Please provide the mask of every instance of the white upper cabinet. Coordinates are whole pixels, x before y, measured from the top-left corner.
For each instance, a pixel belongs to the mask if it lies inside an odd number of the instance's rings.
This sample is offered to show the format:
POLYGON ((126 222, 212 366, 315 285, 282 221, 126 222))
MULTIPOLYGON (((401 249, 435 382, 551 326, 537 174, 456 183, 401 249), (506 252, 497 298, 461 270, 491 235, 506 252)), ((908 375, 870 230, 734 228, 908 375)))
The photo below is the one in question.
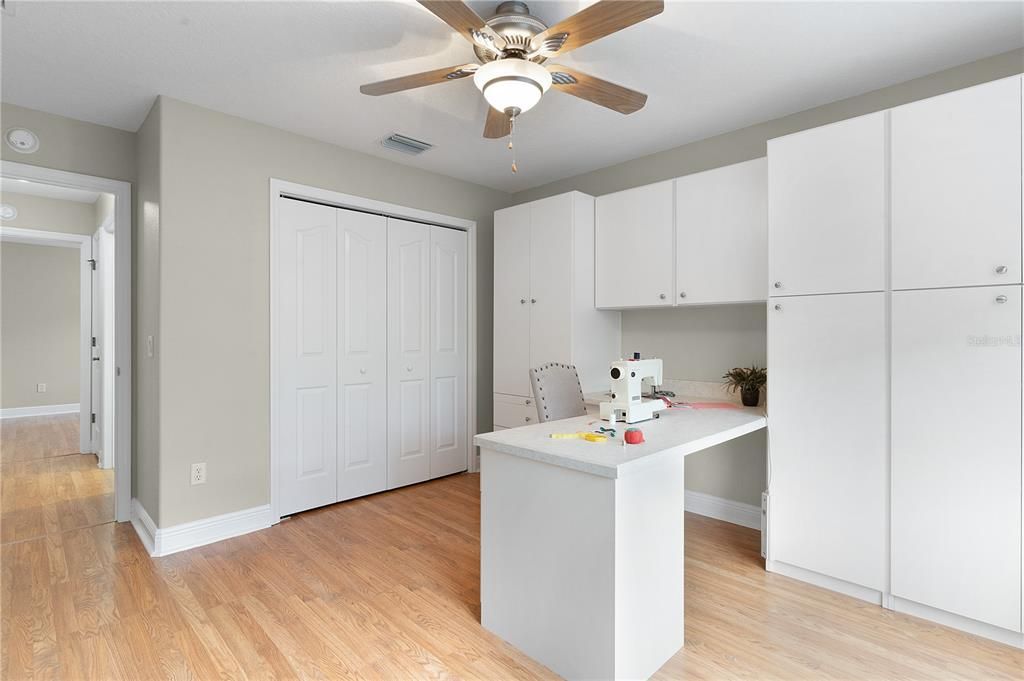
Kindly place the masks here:
POLYGON ((881 112, 774 139, 768 142, 769 194, 769 294, 775 296, 884 290, 886 283, 886 180, 885 113, 881 112))
POLYGON ((1021 289, 1019 285, 894 292, 892 296, 892 529, 893 558, 892 593, 897 596, 1014 631, 1021 631, 1021 346, 1021 289))
POLYGON ((679 178, 675 181, 676 203, 676 284, 675 303, 681 305, 744 302, 764 300, 767 275, 767 159, 761 158, 679 178))
POLYGON ((567 255, 573 252, 573 203, 557 196, 537 201, 531 204, 530 237, 530 332, 528 347, 532 367, 551 361, 568 361, 572 356, 571 341, 572 325, 568 322, 572 314, 572 267, 568 266, 567 255))
POLYGON ((674 198, 673 181, 669 180, 596 198, 596 305, 600 308, 630 308, 673 305, 674 299, 674 198))
POLYGON ((1021 278, 1021 78, 1014 77, 977 86, 892 109, 892 170, 893 288, 902 289, 1019 283, 1021 278))

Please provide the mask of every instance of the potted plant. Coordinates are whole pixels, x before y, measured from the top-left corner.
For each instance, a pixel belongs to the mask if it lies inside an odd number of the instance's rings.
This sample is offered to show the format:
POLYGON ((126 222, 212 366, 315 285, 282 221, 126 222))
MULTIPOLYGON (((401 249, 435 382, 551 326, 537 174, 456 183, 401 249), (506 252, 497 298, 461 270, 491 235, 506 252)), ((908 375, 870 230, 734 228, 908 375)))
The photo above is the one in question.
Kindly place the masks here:
POLYGON ((747 407, 758 406, 761 388, 767 383, 767 369, 754 366, 747 368, 738 367, 730 370, 723 375, 727 388, 733 392, 740 390, 742 404, 747 407))

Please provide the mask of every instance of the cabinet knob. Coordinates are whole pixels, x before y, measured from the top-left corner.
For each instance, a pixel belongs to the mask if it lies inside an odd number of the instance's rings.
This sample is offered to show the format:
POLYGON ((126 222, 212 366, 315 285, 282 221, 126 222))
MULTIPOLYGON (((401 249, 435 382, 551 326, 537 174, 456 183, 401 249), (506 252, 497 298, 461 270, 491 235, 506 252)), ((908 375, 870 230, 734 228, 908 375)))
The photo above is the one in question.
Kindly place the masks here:
POLYGON ((521 299, 520 302, 521 304, 525 304, 526 303, 526 299, 524 298, 525 299, 521 299))
POLYGON ((534 304, 538 301, 534 298, 531 298, 531 304, 534 304))
POLYGON ((659 294, 659 298, 663 300, 667 298, 666 294, 662 293, 663 294, 659 294))
POLYGON ((775 306, 774 304, 774 309, 777 311, 782 311, 782 305, 780 304, 776 304, 775 306))
POLYGON ((995 268, 995 272, 1000 275, 1003 274, 1007 273, 1008 269, 1006 265, 1000 265, 995 268))
POLYGON ((682 298, 686 298, 686 293, 684 292, 680 292, 679 297, 682 298))
POLYGON ((995 302, 999 304, 1003 304, 1009 301, 1006 295, 1000 295, 995 298, 995 302))
POLYGON ((411 372, 413 371, 413 367, 411 366, 407 366, 406 369, 407 372, 411 372))
POLYGON ((775 283, 774 281, 774 288, 779 289, 783 288, 782 287, 782 283, 780 281, 776 281, 775 283))
POLYGON ((526 405, 530 405, 532 403, 530 399, 526 399, 525 402, 526 405))
POLYGON ((364 374, 364 376, 367 372, 366 368, 360 368, 360 374, 364 374))
POLYGON ((531 417, 528 416, 524 418, 526 422, 530 422, 531 421, 531 417))

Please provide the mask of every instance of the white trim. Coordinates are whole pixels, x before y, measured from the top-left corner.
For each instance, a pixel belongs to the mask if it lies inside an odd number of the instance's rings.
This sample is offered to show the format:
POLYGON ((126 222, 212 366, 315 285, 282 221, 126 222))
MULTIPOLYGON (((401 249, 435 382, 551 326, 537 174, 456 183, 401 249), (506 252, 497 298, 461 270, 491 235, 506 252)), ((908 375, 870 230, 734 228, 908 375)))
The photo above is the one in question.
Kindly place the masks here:
POLYGON ((33 416, 41 416, 74 413, 80 411, 80 403, 70 403, 68 404, 44 405, 24 407, 16 407, 0 409, 0 419, 17 418, 33 416))
POLYGON ((756 506, 686 489, 684 499, 685 511, 757 530, 761 530, 761 508, 756 506))
POLYGON ((156 525, 138 500, 132 499, 132 523, 143 544, 152 557, 159 557, 202 546, 270 527, 278 520, 272 516, 269 504, 199 520, 161 529, 156 525))
POLYGON ((278 203, 285 197, 309 200, 329 205, 463 230, 467 232, 468 297, 467 302, 468 363, 467 374, 467 471, 474 472, 478 471, 479 461, 473 439, 477 432, 476 382, 477 378, 477 238, 475 221, 435 213, 305 185, 270 177, 269 197, 270 235, 270 332, 271 351, 270 370, 270 422, 271 426, 270 477, 270 506, 273 523, 279 522, 277 456, 281 448, 277 441, 278 426, 277 384, 278 364, 273 349, 279 345, 277 324, 278 304, 274 291, 274 283, 278 277, 277 249, 278 235, 278 203))
POLYGON ((1024 634, 999 627, 898 597, 891 596, 892 609, 898 612, 934 622, 942 625, 1003 643, 1018 648, 1024 649, 1024 634))
POLYGON ((766 571, 778 574, 871 603, 881 606, 883 602, 883 595, 880 591, 835 578, 782 562, 769 560, 765 565, 766 571))
POLYGON ((132 407, 132 223, 132 187, 128 182, 86 175, 9 161, 0 161, 0 176, 111 194, 115 197, 114 221, 115 247, 115 323, 116 327, 115 350, 116 376, 113 444, 115 464, 115 519, 122 523, 131 519, 132 407))
POLYGON ((37 229, 20 228, 8 226, 0 226, 0 237, 3 241, 33 245, 79 248, 84 244, 91 243, 91 236, 79 234, 59 232, 37 229))

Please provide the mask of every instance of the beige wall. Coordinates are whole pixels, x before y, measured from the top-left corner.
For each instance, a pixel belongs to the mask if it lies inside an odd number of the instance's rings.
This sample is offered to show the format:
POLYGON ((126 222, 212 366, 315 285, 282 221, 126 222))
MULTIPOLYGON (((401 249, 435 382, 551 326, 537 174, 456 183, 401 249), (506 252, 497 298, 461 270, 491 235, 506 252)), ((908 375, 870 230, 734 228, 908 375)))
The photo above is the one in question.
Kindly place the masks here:
POLYGON ((0 360, 0 408, 10 408, 79 403, 80 275, 79 250, 75 248, 6 243, 0 244, 0 360), (46 393, 35 392, 37 383, 47 383, 46 393))
POLYGON ((8 192, 4 192, 1 196, 3 202, 13 205, 18 211, 18 215, 12 220, 1 220, 0 225, 21 228, 89 235, 93 234, 96 229, 94 205, 80 202, 8 192))
POLYGON ((139 130, 137 138, 137 182, 134 189, 136 211, 132 241, 133 259, 132 284, 133 306, 133 493, 156 524, 160 522, 160 495, 159 368, 160 344, 154 344, 154 357, 148 357, 146 340, 147 336, 159 337, 159 313, 160 190, 162 157, 161 104, 157 99, 139 130))
MULTIPOLYGON (((510 205, 577 189, 595 196, 764 156, 768 139, 898 105, 1018 73, 1024 72, 1024 50, 1017 50, 918 79, 599 170, 515 194, 510 205)), ((766 314, 763 306, 738 305, 713 308, 631 311, 622 313, 623 352, 639 351, 664 358, 666 376, 677 379, 716 380, 731 366, 766 363, 766 314)), ((764 482, 765 435, 758 432, 686 460, 687 489, 759 506, 764 482)))
POLYGON ((277 178, 476 221, 479 229, 478 254, 478 404, 481 426, 489 427, 491 380, 491 226, 493 211, 509 200, 505 193, 373 157, 167 98, 161 98, 160 235, 160 308, 158 350, 160 385, 160 526, 167 526, 269 503, 269 179, 277 178), (206 461, 208 482, 200 487, 188 485, 189 464, 206 461))

